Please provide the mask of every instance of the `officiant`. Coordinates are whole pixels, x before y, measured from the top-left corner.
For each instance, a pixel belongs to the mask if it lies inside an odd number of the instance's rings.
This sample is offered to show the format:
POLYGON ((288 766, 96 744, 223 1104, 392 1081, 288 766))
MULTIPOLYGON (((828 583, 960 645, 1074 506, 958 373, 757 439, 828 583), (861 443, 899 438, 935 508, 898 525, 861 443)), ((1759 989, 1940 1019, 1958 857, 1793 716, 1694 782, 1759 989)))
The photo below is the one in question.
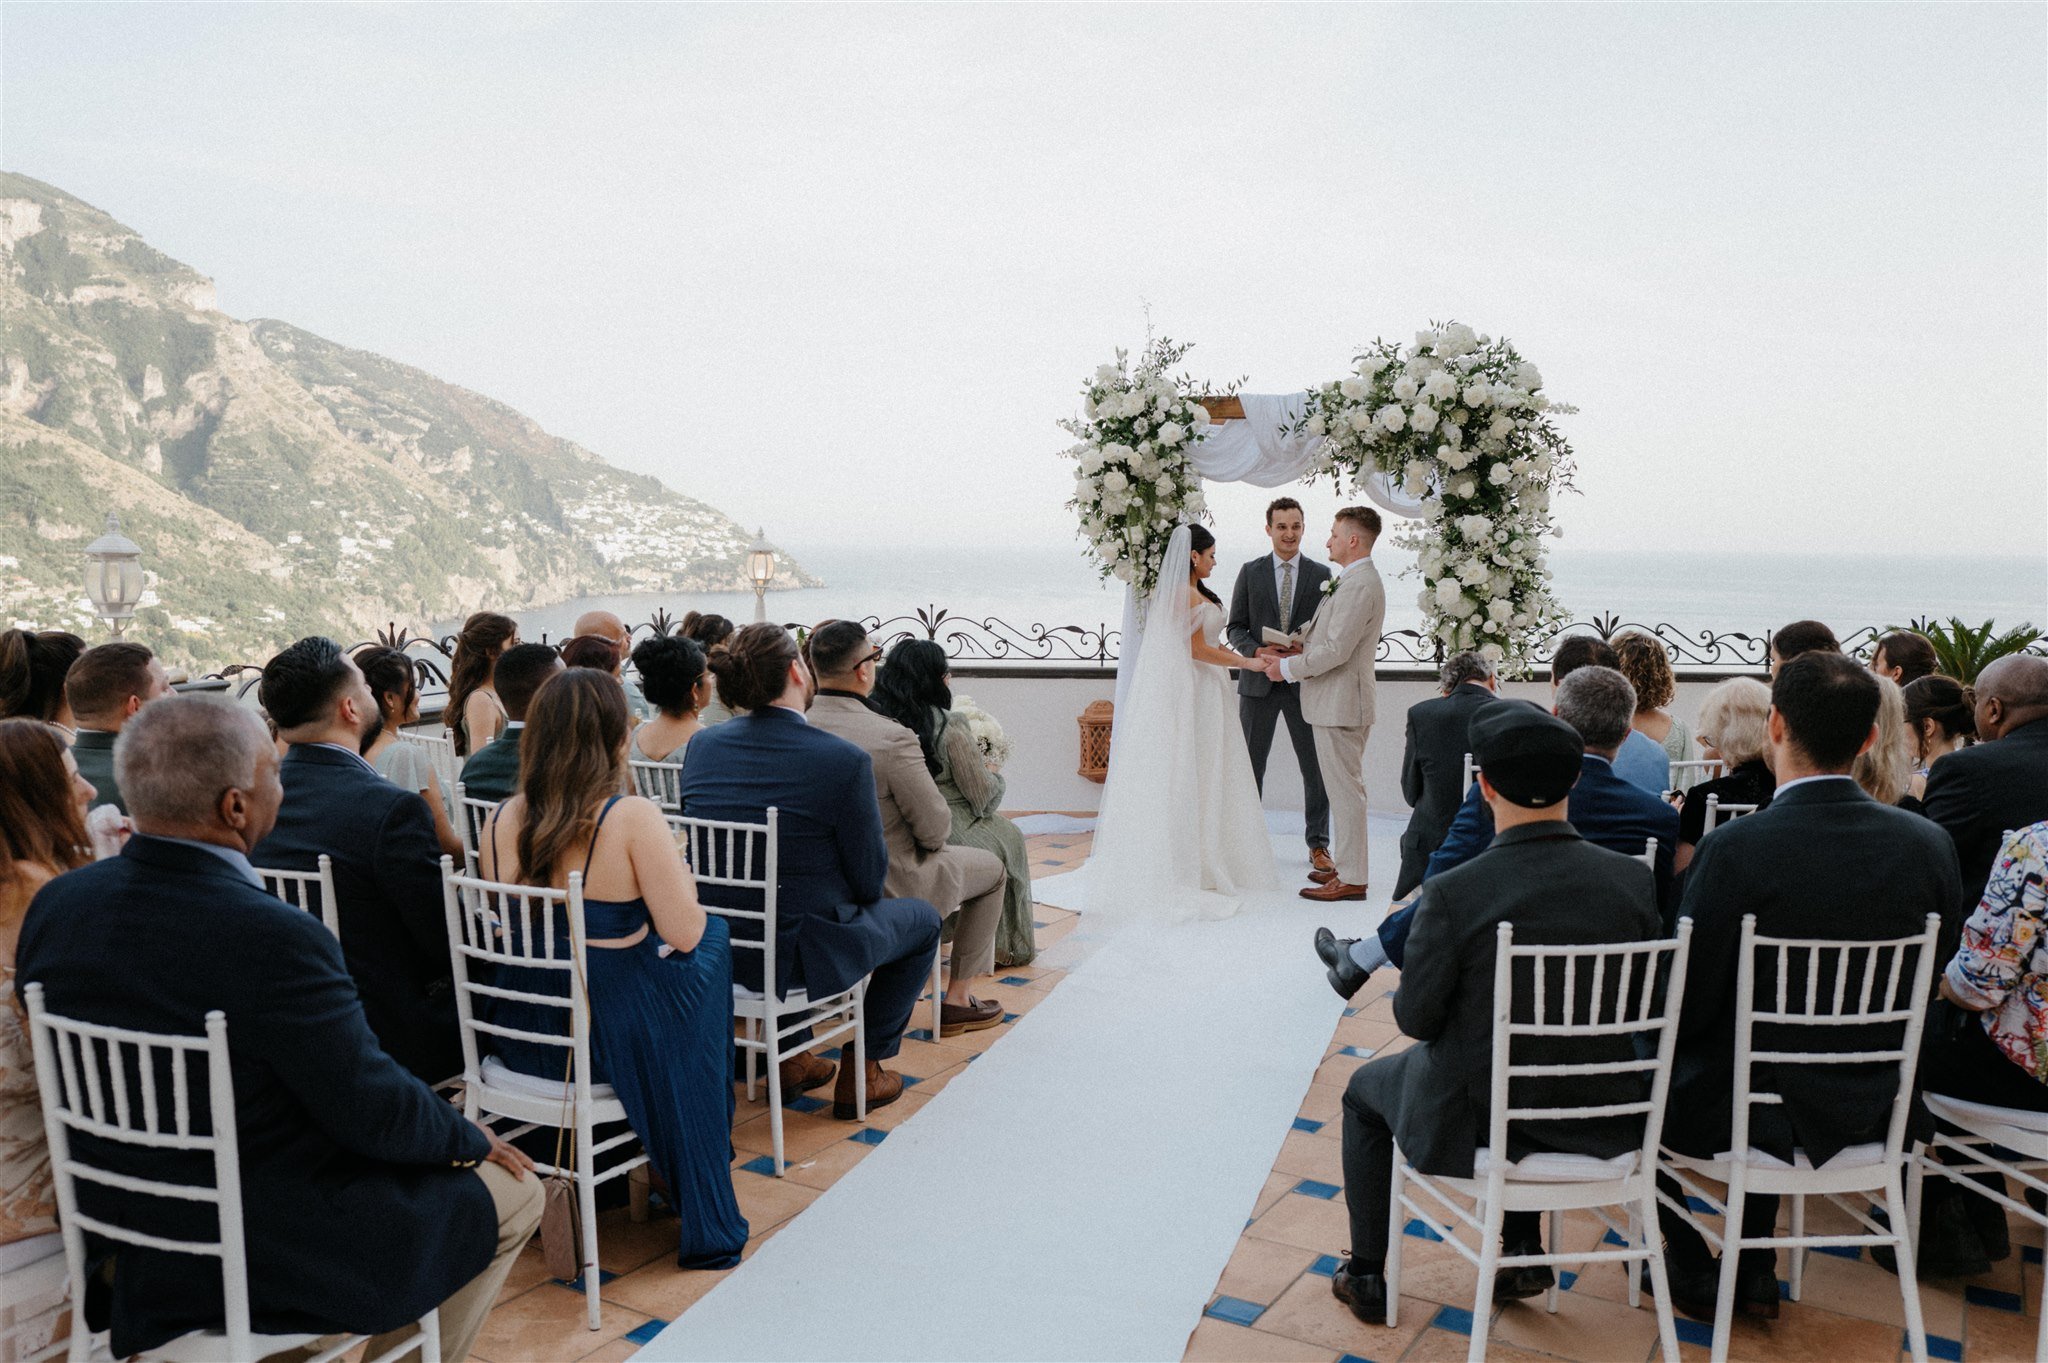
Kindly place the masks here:
MULTIPOLYGON (((1320 600, 1322 585, 1332 577, 1329 567, 1300 553, 1306 522, 1299 501, 1281 496, 1266 508, 1265 531, 1272 543, 1272 552, 1243 564, 1235 580, 1226 629, 1229 646, 1249 659, 1266 643, 1263 631, 1291 634, 1306 625, 1320 600)), ((1261 789, 1277 721, 1284 717, 1301 772, 1305 799, 1305 838, 1315 870, 1334 872, 1329 852, 1329 808, 1316 753, 1313 728, 1302 716, 1299 683, 1272 680, 1256 667, 1236 671, 1240 718, 1254 775, 1261 789)))

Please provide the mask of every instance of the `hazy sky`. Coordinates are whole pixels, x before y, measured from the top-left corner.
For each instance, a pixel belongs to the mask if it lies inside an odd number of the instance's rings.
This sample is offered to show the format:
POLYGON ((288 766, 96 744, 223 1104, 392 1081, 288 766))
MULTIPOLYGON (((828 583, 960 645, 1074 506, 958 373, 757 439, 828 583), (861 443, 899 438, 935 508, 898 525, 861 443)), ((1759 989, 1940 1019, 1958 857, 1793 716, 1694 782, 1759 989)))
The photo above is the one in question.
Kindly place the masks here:
MULTIPOLYGON (((1063 416, 1084 374, 1147 327, 1196 342, 1195 372, 1276 393, 1339 374, 1357 343, 1453 317, 1514 339, 1570 403, 1581 490, 1562 514, 1572 546, 2042 552, 2048 497, 2048 56, 2048 11, 2039 5, 1135 7, 217 6, 9 4, 0 13, 0 164, 75 192, 217 280, 231 315, 279 318, 486 392, 626 467, 652 472, 797 548, 807 541, 1070 542, 1063 416)), ((1264 493, 1217 498, 1240 519, 1264 493)))

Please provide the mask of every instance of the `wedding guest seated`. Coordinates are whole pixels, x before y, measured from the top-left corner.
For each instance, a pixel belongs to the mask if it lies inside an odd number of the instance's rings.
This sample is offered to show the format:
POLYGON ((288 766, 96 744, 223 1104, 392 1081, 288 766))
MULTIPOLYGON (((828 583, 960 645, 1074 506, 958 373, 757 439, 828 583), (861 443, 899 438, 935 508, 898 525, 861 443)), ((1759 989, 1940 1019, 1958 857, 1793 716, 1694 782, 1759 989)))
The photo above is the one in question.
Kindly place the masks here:
MULTIPOLYGON (((1870 799, 1850 775, 1856 757, 1875 740, 1880 695, 1877 678, 1839 651, 1811 650, 1783 664, 1773 682, 1769 737, 1777 787, 1769 809, 1734 821, 1701 842, 1689 871, 1679 913, 1693 919, 1687 978, 1663 1139, 1674 1151, 1705 1158, 1727 1149, 1731 1131, 1740 928, 1745 915, 1754 915, 1758 934, 1805 939, 1886 939, 1919 934, 1929 913, 1951 914, 1959 893, 1955 857, 1945 838, 1925 821, 1870 799)), ((1800 1149, 1816 1167, 1847 1147, 1885 1139, 1898 1071, 1888 1063, 1805 1066, 1769 1063, 1756 1066, 1758 1089, 1781 1094, 1781 1102, 1753 1107, 1749 1144, 1785 1161, 1800 1149)), ((1712 1320, 1717 1284, 1716 1264, 1697 1232, 1663 1208, 1673 1306, 1701 1320, 1712 1320)), ((1744 1251, 1738 1267, 1737 1311, 1746 1316, 1774 1319, 1780 1302, 1773 1250, 1744 1251)), ((1876 1025, 1830 1029, 1835 1051, 1896 1044, 1896 1031, 1876 1025)), ((1751 1194, 1741 1220, 1745 1235, 1767 1235, 1775 1224, 1778 1198, 1751 1194)))
POLYGON ((0 1007, 0 1257, 23 1265, 63 1252, 57 1229, 53 1178, 26 1022, 15 996, 18 941, 31 898, 54 878, 88 862, 84 813, 96 796, 92 784, 82 778, 59 737, 43 722, 20 718, 0 720, 0 993, 5 995, 0 1007))
POLYGON ((814 726, 847 740, 870 757, 889 860, 884 892, 893 897, 928 901, 953 925, 951 971, 941 1009, 941 1034, 947 1036, 994 1027, 1003 1020, 1003 1005, 975 998, 969 987, 972 981, 992 974, 995 963, 995 939, 1003 909, 1004 865, 994 854, 978 848, 948 845, 953 816, 928 767, 917 734, 868 706, 875 687, 876 665, 882 654, 858 622, 835 620, 814 628, 806 645, 818 688, 807 715, 814 726))
POLYGON ((1674 872, 1685 872, 1706 829, 1705 824, 1710 797, 1722 805, 1769 805, 1775 782, 1768 764, 1770 689, 1756 679, 1737 677, 1718 684, 1701 703, 1698 740, 1703 758, 1723 762, 1724 774, 1686 789, 1679 811, 1678 844, 1674 860, 1674 872))
POLYGON ((1947 755, 1930 769, 1925 789, 1924 814, 1950 833, 1962 868, 1958 918, 1969 915, 1983 893, 1997 852, 2006 832, 2048 819, 2048 658, 2017 654, 1995 660, 1983 669, 1976 682, 1974 724, 1978 743, 1947 755))
POLYGON ((330 639, 310 636, 287 647, 266 664, 259 687, 261 701, 289 746, 281 765, 283 796, 274 827, 253 851, 256 866, 313 872, 322 853, 331 858, 342 949, 372 1032, 398 1062, 429 1083, 439 1083, 462 1070, 434 819, 421 795, 387 782, 361 755, 362 742, 382 720, 356 664, 330 639))
POLYGON ((506 723, 507 713, 494 686, 494 670, 501 654, 519 643, 517 623, 507 616, 491 612, 477 612, 468 617, 457 637, 443 719, 449 729, 455 755, 466 756, 493 740, 506 723))
POLYGON ((1867 794, 1882 804, 1901 805, 1919 813, 1920 802, 1910 797, 1914 751, 1901 690, 1890 678, 1874 674, 1880 691, 1876 740, 1856 761, 1851 773, 1867 794))
POLYGON ((1469 650, 1452 654, 1440 668, 1440 697, 1415 704, 1408 709, 1401 779, 1403 794, 1411 807, 1411 817, 1401 840, 1402 863, 1393 898, 1402 900, 1420 886, 1430 855, 1440 846, 1467 792, 1464 777, 1469 721, 1476 710, 1496 697, 1496 665, 1481 654, 1469 650))
POLYGON ((1840 652, 1840 645, 1832 630, 1822 622, 1815 620, 1799 620, 1783 626, 1768 638, 1769 674, 1774 680, 1784 663, 1804 653, 1813 651, 1840 652))
POLYGON ((1935 761, 1958 750, 1976 737, 1974 717, 1975 692, 1948 676, 1933 674, 1913 680, 1903 686, 1907 725, 1914 741, 1915 757, 1911 789, 1912 796, 1924 801, 1926 780, 1935 761))
MULTIPOLYGON (((1652 836, 1657 842, 1653 880, 1659 905, 1668 911, 1673 901, 1673 869, 1679 813, 1663 800, 1619 778, 1613 766, 1613 755, 1622 742, 1636 709, 1633 690, 1619 672, 1601 665, 1573 669, 1556 691, 1557 716, 1579 736, 1583 746, 1580 775, 1571 792, 1568 816, 1576 832, 1590 843, 1627 855, 1640 856, 1652 836)), ((1317 939, 1332 987, 1349 1000, 1382 964, 1404 968, 1407 942, 1424 903, 1421 897, 1390 912, 1373 935, 1360 939, 1317 939)), ((1476 858, 1497 840, 1491 807, 1475 782, 1442 845, 1430 858, 1423 882, 1424 891, 1434 878, 1476 858)))
POLYGON ((464 853, 463 843, 449 819, 447 797, 442 791, 430 755, 419 745, 399 741, 403 729, 419 720, 418 691, 413 663, 402 651, 380 646, 363 647, 353 655, 380 715, 362 753, 380 775, 400 788, 421 794, 433 818, 436 838, 442 852, 460 861, 464 853))
MULTIPOLYGON (((481 864, 490 879, 560 889, 577 870, 583 875, 592 1079, 613 1086, 682 1220, 677 1263, 686 1269, 735 1266, 749 1233, 731 1179, 732 960, 725 920, 706 915, 663 812, 649 799, 619 794, 626 772, 629 715, 621 689, 590 669, 572 669, 543 686, 530 704, 518 793, 493 812, 481 864)), ((509 1067, 560 1084, 564 1061, 561 1047, 499 1036, 492 1046, 509 1067)), ((520 1030, 564 1034, 567 1015, 552 1006, 503 999, 492 1008, 492 1022, 520 1030)), ((566 994, 568 982, 559 971, 519 969, 500 972, 498 983, 509 990, 566 994)), ((566 922, 557 925, 559 954, 571 954, 566 922)))
POLYGON ((0 631, 0 718, 20 717, 40 720, 58 729, 68 745, 73 741, 76 722, 64 689, 68 671, 87 648, 81 637, 64 631, 33 631, 17 628, 0 631))
MULTIPOLYGON (((593 637, 601 638, 613 644, 615 658, 621 663, 632 651, 631 632, 614 612, 593 609, 580 615, 573 624, 572 638, 593 637)), ((639 684, 632 677, 620 673, 620 681, 626 696, 630 714, 636 723, 646 719, 650 713, 650 708, 639 684)), ((586 665, 571 661, 568 666, 586 665)))
MULTIPOLYGON (((768 807, 779 809, 777 979, 764 982, 762 952, 735 947, 734 979, 751 990, 804 988, 814 998, 829 997, 869 977, 865 1003, 868 1107, 885 1106, 902 1096, 903 1080, 881 1066, 897 1053, 940 939, 940 915, 924 901, 884 897, 889 852, 883 837, 871 761, 858 747, 810 725, 804 715, 812 682, 793 637, 778 624, 756 623, 741 630, 711 660, 720 694, 732 710, 748 712, 694 737, 682 780, 684 813, 700 819, 762 823, 768 807)), ((843 1046, 832 1113, 845 1121, 856 1117, 853 1047, 843 1046)), ((757 895, 706 885, 705 902, 758 909, 757 895)), ((826 1063, 809 1054, 792 1061, 801 1087, 815 1086, 806 1070, 826 1063)), ((734 929, 735 942, 745 942, 752 923, 734 929)))
POLYGON ((145 704, 171 693, 165 670, 148 647, 131 641, 118 640, 86 649, 71 666, 64 683, 65 696, 78 727, 72 749, 82 775, 96 787, 98 803, 111 804, 125 815, 126 805, 114 773, 114 742, 123 725, 145 704))
MULTIPOLYGON (((684 617, 676 632, 697 643, 707 654, 707 662, 719 650, 727 646, 735 631, 734 622, 720 615, 689 611, 684 617)), ((699 719, 702 727, 711 727, 731 719, 733 715, 713 689, 714 693, 700 712, 699 719)))
POLYGON ((953 710, 949 660, 942 645, 930 640, 904 639, 895 645, 876 679, 873 706, 913 732, 951 813, 951 844, 992 852, 1004 865, 1003 909, 995 941, 995 961, 1005 967, 1029 965, 1036 955, 1029 857, 1023 833, 999 811, 1006 793, 1006 780, 986 761, 965 719, 953 710))
MULTIPOLYGON (((1531 706, 1496 700, 1477 709, 1469 729, 1480 785, 1500 833, 1486 853, 1427 882, 1401 990, 1393 997, 1396 1022, 1420 1044, 1354 1070, 1343 1099, 1343 1184, 1351 1227, 1350 1257, 1332 1276, 1332 1293, 1366 1324, 1385 1324, 1388 1286, 1384 1276, 1394 1146, 1422 1172, 1469 1178, 1489 1125, 1497 927, 1511 922, 1516 946, 1639 942, 1655 938, 1661 925, 1651 873, 1638 862, 1583 841, 1566 816, 1566 797, 1583 778, 1580 738, 1571 727, 1531 706)), ((1517 1120, 1510 1125, 1509 1160, 1544 1149, 1607 1158, 1641 1148, 1643 1132, 1640 1115, 1563 1121, 1517 1120)), ((1518 1104, 1536 1107, 1637 1102, 1643 1091, 1639 1074, 1520 1081, 1513 1096, 1518 1104)), ((1553 1040, 1516 1057, 1519 1063, 1578 1064, 1633 1060, 1631 1040, 1617 1036, 1553 1040)), ((1493 1288, 1495 1301, 1534 1296, 1550 1288, 1554 1272, 1545 1266, 1501 1269, 1493 1288)), ((1540 1213, 1508 1213, 1501 1231, 1506 1254, 1542 1254, 1540 1213)))
POLYGON ((560 655, 554 648, 543 644, 519 644, 507 650, 498 661, 495 676, 498 694, 507 715, 506 725, 497 738, 466 759, 459 777, 468 798, 496 802, 508 798, 516 787, 520 768, 521 738, 532 698, 548 680, 565 669, 560 655))
POLYGON ((628 755, 634 759, 682 767, 688 742, 702 729, 700 714, 709 700, 713 685, 703 648, 681 634, 648 638, 635 648, 631 657, 653 716, 634 728, 628 755))
MULTIPOLYGON (((257 1332, 369 1333, 368 1357, 396 1348, 391 1336, 438 1306, 442 1357, 465 1359, 516 1257, 539 1224, 543 1193, 528 1159, 464 1117, 380 1049, 339 948, 318 917, 284 906, 262 889, 249 860, 279 808, 278 762, 261 720, 249 709, 218 697, 178 696, 147 706, 124 730, 115 761, 137 831, 120 856, 60 876, 36 895, 21 931, 16 983, 41 985, 48 1011, 94 1024, 190 1036, 202 1034, 209 1010, 228 1014, 251 1322, 257 1332)), ((197 1329, 221 1329, 224 1313, 218 1261, 154 1247, 103 1242, 87 1230, 87 1248, 109 1289, 87 1301, 87 1326, 111 1330, 112 1356, 127 1357, 197 1329)), ((213 1210, 113 1187, 81 1186, 82 1206, 165 1238, 204 1238, 215 1231, 213 1210)), ((186 1154, 128 1150, 124 1171, 145 1178, 191 1181, 186 1154)))
POLYGON ((1877 640, 1869 666, 1874 673, 1888 678, 1903 689, 1919 679, 1935 674, 1938 668, 1938 657, 1931 641, 1919 633, 1901 630, 1889 632, 1877 640))
MULTIPOLYGON (((1631 784, 1661 798, 1669 788, 1671 759, 1658 741, 1634 727, 1633 722, 1615 753, 1612 764, 1615 774, 1631 784)), ((1586 666, 1598 666, 1620 671, 1620 657, 1613 647, 1594 636, 1571 635, 1559 642, 1551 666, 1551 683, 1553 699, 1562 683, 1575 671, 1586 666)))
POLYGON ((1631 728, 1660 745, 1670 763, 1692 760, 1693 731, 1687 721, 1671 714, 1667 708, 1676 697, 1676 680, 1665 645, 1640 630, 1623 630, 1609 640, 1616 653, 1616 666, 1636 690, 1638 710, 1631 728))
MULTIPOLYGON (((1921 1065, 1925 1091, 1976 1104, 2048 1113, 2048 882, 2048 821, 2015 830, 1999 851, 1984 895, 1963 928, 1960 945, 1941 977, 1940 995, 1967 1015, 1955 1027, 1931 1026, 1921 1065)), ((1969 1276, 2010 1255, 2004 1210, 1942 1178, 1929 1178, 1924 1185, 1921 1239, 1937 1254, 1933 1268, 1969 1276), (1951 1201, 1963 1203, 1961 1217, 1945 1209, 1951 1201)), ((1926 1265, 1916 1264, 1923 1276, 1936 1276, 1926 1265)))

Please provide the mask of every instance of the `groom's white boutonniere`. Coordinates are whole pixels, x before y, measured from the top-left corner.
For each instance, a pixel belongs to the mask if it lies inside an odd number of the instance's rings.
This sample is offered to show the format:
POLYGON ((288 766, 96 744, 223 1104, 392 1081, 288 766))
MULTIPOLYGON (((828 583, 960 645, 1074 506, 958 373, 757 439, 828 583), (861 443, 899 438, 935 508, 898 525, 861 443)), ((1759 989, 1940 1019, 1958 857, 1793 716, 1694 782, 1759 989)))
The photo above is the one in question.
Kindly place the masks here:
POLYGON ((1324 580, 1320 585, 1320 593, 1324 598, 1332 595, 1339 585, 1342 579, 1334 576, 1324 580))

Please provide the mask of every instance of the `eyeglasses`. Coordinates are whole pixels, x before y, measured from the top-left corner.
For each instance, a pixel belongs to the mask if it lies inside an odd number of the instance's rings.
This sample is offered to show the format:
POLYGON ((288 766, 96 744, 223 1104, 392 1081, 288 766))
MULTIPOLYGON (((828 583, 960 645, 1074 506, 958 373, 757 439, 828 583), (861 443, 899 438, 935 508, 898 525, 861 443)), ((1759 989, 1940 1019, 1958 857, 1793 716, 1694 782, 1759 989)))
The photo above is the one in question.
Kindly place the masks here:
POLYGON ((884 656, 884 649, 876 647, 873 652, 861 660, 861 665, 879 662, 884 656))

